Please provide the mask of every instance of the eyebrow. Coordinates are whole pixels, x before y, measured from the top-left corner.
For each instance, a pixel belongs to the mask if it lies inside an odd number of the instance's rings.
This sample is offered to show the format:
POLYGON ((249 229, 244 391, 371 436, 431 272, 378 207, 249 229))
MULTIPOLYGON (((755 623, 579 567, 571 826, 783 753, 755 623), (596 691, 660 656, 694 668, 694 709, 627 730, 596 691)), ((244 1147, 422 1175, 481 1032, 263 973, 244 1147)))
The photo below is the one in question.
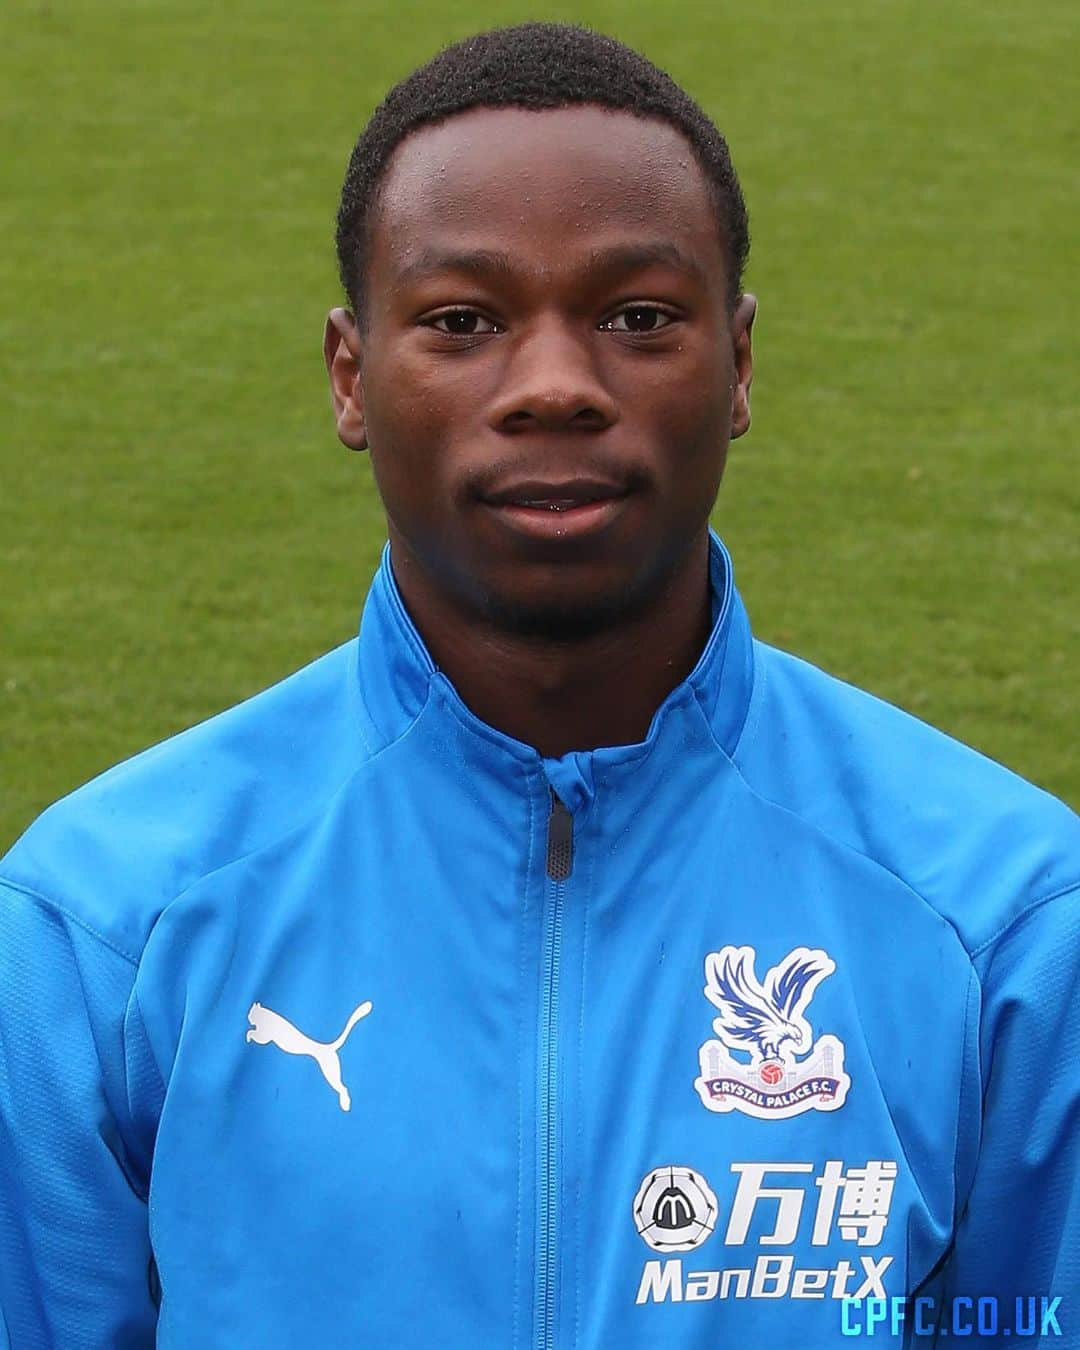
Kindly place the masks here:
POLYGON ((426 247, 398 272, 396 279, 398 285, 420 280, 429 275, 446 271, 458 272, 480 277, 493 273, 510 274, 513 269, 509 255, 502 251, 482 249, 460 250, 426 247))
POLYGON ((649 243, 617 245, 604 249, 593 250, 590 256, 592 263, 607 272, 628 272, 659 264, 668 266, 688 274, 703 284, 707 284, 707 278, 701 266, 672 242, 656 242, 649 243))
MULTIPOLYGON (((459 250, 427 246, 398 272, 395 284, 402 285, 444 271, 463 273, 480 278, 494 274, 512 276, 515 263, 505 251, 488 249, 459 250)), ((700 265, 671 242, 658 242, 614 245, 606 248, 590 250, 589 267, 607 274, 631 272, 659 264, 672 267, 689 275, 705 286, 708 280, 700 265)))

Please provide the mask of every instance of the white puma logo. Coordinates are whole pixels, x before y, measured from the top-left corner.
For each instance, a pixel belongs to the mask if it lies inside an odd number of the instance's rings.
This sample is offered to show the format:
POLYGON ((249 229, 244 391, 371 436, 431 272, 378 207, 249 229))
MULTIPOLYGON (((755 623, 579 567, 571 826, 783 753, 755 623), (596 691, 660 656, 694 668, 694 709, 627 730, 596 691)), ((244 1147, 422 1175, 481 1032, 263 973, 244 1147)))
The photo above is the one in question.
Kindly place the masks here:
POLYGON ((351 1101, 349 1093, 342 1080, 340 1061, 338 1053, 355 1025, 372 1011, 373 1003, 369 1000, 362 1003, 352 1012, 340 1036, 331 1043, 317 1042, 301 1032, 282 1016, 258 1002, 253 1002, 247 1014, 251 1027, 246 1034, 246 1041, 261 1044, 273 1043, 287 1053, 309 1055, 314 1058, 327 1082, 338 1095, 340 1107, 344 1111, 350 1111, 351 1101))

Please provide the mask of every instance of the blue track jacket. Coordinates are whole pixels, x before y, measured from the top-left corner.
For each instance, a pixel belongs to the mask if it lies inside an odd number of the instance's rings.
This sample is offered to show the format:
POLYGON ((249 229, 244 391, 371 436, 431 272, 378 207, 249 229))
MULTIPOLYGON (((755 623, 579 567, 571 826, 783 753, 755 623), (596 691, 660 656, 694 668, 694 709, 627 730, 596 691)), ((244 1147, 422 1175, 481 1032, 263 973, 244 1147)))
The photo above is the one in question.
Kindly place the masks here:
POLYGON ((364 608, 360 635, 256 697, 121 764, 44 812, 0 864, 0 1345, 15 1350, 434 1350, 714 1350, 847 1345, 858 1334, 931 1346, 937 1322, 1008 1328, 1014 1339, 1080 1347, 1080 822, 1064 805, 908 715, 752 639, 725 551, 710 537, 715 624, 694 671, 658 707, 645 742, 545 758, 476 718, 435 665, 403 606, 386 552, 364 608))

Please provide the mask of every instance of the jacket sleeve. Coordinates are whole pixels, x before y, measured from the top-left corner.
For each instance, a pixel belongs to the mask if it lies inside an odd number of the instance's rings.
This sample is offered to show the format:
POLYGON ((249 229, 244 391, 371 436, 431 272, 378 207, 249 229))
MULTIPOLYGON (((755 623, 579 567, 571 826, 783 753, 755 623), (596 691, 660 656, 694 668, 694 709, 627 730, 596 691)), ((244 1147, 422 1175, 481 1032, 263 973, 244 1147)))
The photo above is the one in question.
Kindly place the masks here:
POLYGON ((1053 1312, 1044 1337, 1023 1342, 1080 1348, 1080 888, 1032 906, 1002 934, 973 956, 981 987, 979 1054, 982 1092, 981 1129, 973 1177, 946 1275, 945 1299, 996 1296, 1001 1326, 1012 1325, 1020 1298, 1025 1321, 1034 1305, 1039 1326, 1045 1309, 1053 1312))
POLYGON ((0 1327, 13 1350, 102 1350, 143 1350, 154 1345, 157 1310, 153 1293, 147 1202, 154 1100, 160 1108, 161 1084, 140 1031, 133 991, 137 962, 91 931, 59 905, 17 884, 0 882, 0 1327))

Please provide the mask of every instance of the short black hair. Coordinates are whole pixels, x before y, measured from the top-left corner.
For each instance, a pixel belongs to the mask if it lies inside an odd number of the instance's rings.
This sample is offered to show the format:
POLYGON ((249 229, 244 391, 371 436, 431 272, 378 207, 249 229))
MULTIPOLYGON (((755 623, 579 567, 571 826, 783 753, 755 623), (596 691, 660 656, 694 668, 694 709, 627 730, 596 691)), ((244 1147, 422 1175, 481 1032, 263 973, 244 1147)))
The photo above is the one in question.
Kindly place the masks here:
POLYGON ((728 298, 732 306, 740 294, 743 271, 750 250, 747 210, 724 136, 696 102, 664 71, 616 39, 579 26, 544 22, 530 22, 483 32, 446 47, 395 86, 376 109, 352 151, 343 186, 337 219, 336 241, 340 281, 361 326, 364 322, 366 253, 379 188, 395 147, 413 131, 477 107, 547 109, 586 104, 618 109, 668 122, 688 139, 710 185, 728 264, 728 298))

